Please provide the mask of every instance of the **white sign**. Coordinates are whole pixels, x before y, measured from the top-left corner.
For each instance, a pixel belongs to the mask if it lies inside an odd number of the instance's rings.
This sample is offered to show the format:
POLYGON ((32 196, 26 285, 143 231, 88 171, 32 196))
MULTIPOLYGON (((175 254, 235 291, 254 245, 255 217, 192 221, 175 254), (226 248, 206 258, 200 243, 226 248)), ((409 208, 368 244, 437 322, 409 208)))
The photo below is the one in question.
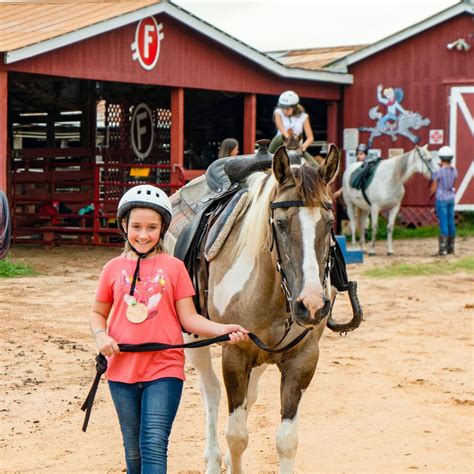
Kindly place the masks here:
POLYGON ((368 157, 381 158, 381 149, 370 149, 368 152, 368 157))
POLYGON ((136 106, 132 116, 131 129, 131 140, 132 148, 136 156, 140 159, 145 159, 150 153, 152 149, 154 137, 153 120, 152 113, 149 107, 145 103, 141 103, 136 106))
POLYGON ((346 169, 353 163, 355 163, 357 159, 355 150, 346 150, 346 169))
POLYGON ((434 145, 438 145, 443 143, 444 141, 444 131, 441 129, 435 129, 429 131, 429 144, 434 145))
POLYGON ((356 128, 347 128, 343 130, 343 149, 348 150, 355 150, 357 147, 359 143, 359 130, 356 128))

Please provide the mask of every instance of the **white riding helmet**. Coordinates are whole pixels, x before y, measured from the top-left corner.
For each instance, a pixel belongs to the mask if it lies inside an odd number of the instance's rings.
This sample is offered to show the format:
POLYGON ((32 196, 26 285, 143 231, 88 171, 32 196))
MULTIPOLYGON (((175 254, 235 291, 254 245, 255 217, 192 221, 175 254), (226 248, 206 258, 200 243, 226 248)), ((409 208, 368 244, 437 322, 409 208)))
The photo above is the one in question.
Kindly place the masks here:
POLYGON ((278 106, 281 107, 294 107, 299 104, 299 96, 293 91, 289 90, 282 93, 279 98, 278 102, 278 106))
POLYGON ((449 160, 453 159, 454 155, 454 152, 450 146, 444 146, 439 149, 438 155, 441 160, 449 160))
POLYGON ((146 185, 138 185, 130 189, 124 194, 120 200, 117 211, 117 224, 120 231, 126 235, 126 232, 122 225, 122 219, 126 216, 128 212, 135 208, 148 208, 154 210, 162 216, 163 224, 161 236, 164 236, 170 224, 172 216, 172 206, 169 197, 160 189, 154 186, 145 184, 146 185))

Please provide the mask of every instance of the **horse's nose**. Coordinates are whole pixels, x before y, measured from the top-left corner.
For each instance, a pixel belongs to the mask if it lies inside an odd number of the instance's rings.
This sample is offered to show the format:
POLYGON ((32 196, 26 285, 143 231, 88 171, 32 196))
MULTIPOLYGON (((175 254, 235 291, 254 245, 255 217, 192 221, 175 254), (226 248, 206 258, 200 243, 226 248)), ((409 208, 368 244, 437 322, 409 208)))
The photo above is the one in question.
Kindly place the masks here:
POLYGON ((329 314, 331 306, 331 302, 322 298, 320 300, 320 304, 314 309, 309 309, 303 298, 299 298, 295 303, 294 307, 294 311, 295 317, 298 323, 305 326, 312 326, 317 325, 329 314))
POLYGON ((322 293, 318 295, 318 294, 307 296, 303 295, 297 298, 296 303, 304 307, 309 313, 313 318, 318 311, 324 306, 324 301, 322 293))

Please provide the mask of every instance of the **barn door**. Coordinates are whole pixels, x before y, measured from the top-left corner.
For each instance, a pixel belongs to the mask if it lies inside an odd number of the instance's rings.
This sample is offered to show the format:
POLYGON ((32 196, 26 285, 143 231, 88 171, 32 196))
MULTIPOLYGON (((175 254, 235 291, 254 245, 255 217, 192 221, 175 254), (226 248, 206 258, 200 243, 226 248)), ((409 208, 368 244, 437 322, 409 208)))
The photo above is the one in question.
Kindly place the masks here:
POLYGON ((462 86, 458 87, 452 87, 450 93, 450 131, 449 142, 455 153, 455 165, 459 174, 457 185, 456 200, 456 210, 474 210, 474 187, 473 183, 474 169, 474 86, 462 86))

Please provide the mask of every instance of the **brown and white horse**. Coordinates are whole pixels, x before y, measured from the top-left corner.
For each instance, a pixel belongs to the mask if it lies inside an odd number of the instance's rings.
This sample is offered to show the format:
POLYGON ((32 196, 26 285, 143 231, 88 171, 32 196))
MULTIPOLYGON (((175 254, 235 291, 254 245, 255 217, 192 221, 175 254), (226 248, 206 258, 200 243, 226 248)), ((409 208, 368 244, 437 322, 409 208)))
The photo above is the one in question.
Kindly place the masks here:
MULTIPOLYGON (((298 409, 303 393, 312 380, 317 365, 319 353, 318 343, 328 320, 333 297, 326 267, 333 222, 328 185, 335 177, 339 168, 339 153, 333 145, 324 163, 317 169, 308 165, 291 166, 284 146, 275 152, 272 172, 257 172, 247 177, 248 199, 247 205, 217 257, 209 263, 208 306, 209 317, 214 321, 239 323, 258 336, 270 346, 282 347, 309 328, 306 337, 294 347, 282 353, 270 353, 260 350, 251 342, 234 345, 224 345, 222 349, 223 374, 228 400, 229 418, 226 436, 230 452, 226 460, 228 471, 237 474, 242 472, 242 456, 248 444, 246 421, 249 411, 256 400, 258 380, 268 364, 277 364, 281 374, 281 423, 276 436, 276 446, 280 461, 280 473, 292 473, 298 441, 298 409), (282 275, 286 275, 290 312, 287 311, 287 302, 282 290, 282 275), (290 316, 294 323, 282 342, 290 316), (277 271, 281 263, 282 272, 277 271)), ((208 473, 221 473, 221 450, 218 443, 217 420, 221 392, 219 382, 213 370, 209 348, 187 350, 188 361, 198 370, 206 414, 207 436, 205 455, 208 473)), ((331 329, 337 329, 337 324, 333 320, 331 329)))

